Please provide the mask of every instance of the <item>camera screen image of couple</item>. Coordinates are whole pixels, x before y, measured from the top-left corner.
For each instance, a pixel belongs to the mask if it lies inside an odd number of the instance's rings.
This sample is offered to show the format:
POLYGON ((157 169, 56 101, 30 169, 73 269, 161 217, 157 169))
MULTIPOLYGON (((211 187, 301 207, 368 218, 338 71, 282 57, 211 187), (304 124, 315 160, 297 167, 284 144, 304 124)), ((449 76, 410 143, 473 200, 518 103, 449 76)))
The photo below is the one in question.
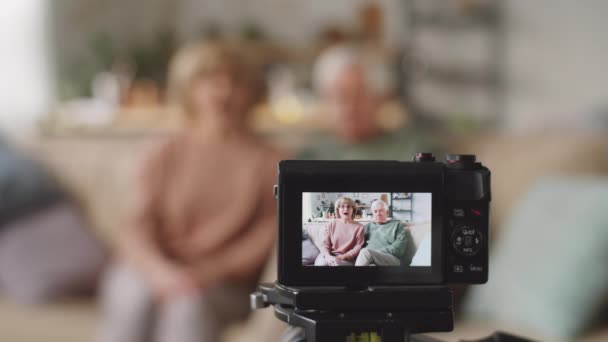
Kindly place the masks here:
POLYGON ((318 193, 304 192, 302 196, 302 265, 326 267, 339 266, 431 267, 431 239, 432 193, 385 192, 381 193, 361 192, 330 192, 318 193))

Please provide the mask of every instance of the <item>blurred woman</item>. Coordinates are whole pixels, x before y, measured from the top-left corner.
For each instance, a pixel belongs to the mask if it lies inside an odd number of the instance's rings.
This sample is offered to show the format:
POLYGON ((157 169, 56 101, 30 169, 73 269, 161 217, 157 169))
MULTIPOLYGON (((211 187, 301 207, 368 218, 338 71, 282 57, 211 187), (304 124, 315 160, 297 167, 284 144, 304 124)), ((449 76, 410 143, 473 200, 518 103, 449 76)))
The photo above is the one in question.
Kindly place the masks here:
POLYGON ((271 190, 275 180, 279 154, 256 138, 248 129, 245 116, 256 102, 255 73, 232 49, 219 43, 201 43, 183 48, 174 58, 170 67, 169 84, 169 97, 183 109, 189 119, 187 128, 167 140, 149 155, 141 170, 138 192, 140 200, 120 251, 116 265, 109 271, 102 287, 103 322, 100 336, 103 342, 167 341, 218 341, 222 326, 226 323, 244 317, 248 311, 248 297, 271 250, 275 239, 275 205, 271 190))
POLYGON ((324 231, 324 238, 320 247, 320 253, 315 262, 315 266, 353 266, 356 259, 365 241, 365 233, 363 225, 354 221, 357 205, 351 198, 345 197, 341 197, 335 203, 335 209, 337 218, 328 223, 324 231))

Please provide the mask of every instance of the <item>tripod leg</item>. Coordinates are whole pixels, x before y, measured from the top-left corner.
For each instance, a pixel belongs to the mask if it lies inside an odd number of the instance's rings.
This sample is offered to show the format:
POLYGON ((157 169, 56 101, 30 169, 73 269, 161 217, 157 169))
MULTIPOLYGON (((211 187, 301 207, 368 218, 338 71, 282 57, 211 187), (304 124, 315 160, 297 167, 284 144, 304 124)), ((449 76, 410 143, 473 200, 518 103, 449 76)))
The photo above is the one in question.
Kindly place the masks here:
POLYGON ((305 330, 301 327, 289 326, 285 332, 282 335, 280 339, 281 342, 306 342, 305 330))

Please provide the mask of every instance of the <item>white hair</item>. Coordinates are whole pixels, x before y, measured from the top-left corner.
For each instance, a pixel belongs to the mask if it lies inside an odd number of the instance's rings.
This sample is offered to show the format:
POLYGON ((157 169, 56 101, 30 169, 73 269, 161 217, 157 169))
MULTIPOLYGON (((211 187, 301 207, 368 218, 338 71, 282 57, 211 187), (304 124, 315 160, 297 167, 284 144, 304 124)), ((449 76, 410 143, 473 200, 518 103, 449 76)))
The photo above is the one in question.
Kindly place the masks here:
POLYGON ((318 57, 315 63, 313 73, 313 84, 317 91, 322 92, 326 92, 332 85, 343 70, 354 65, 360 66, 364 70, 368 85, 373 92, 377 95, 385 95, 389 93, 394 89, 396 80, 393 76, 389 67, 379 56, 364 52, 363 50, 353 45, 337 45, 326 50, 318 57))
POLYGON ((372 202, 371 206, 371 210, 373 210, 379 206, 381 206, 386 210, 388 211, 388 204, 381 200, 376 200, 372 202))

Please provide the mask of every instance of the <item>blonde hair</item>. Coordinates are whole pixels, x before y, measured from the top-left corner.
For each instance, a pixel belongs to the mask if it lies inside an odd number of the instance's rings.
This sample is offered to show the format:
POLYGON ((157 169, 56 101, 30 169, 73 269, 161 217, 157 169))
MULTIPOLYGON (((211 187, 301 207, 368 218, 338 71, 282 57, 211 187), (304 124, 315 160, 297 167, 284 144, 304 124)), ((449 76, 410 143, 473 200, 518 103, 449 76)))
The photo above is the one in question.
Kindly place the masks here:
POLYGON ((348 197, 342 197, 335 201, 335 206, 336 218, 340 218, 339 210, 338 210, 341 205, 344 204, 349 204, 352 206, 353 210, 352 218, 354 218, 356 214, 358 207, 355 201, 348 197))
POLYGON ((204 77, 216 71, 227 68, 232 72, 236 74, 240 81, 248 82, 256 80, 254 68, 243 60, 234 48, 224 43, 217 41, 207 41, 189 44, 178 50, 171 60, 169 68, 167 96, 169 104, 176 106, 188 116, 192 114, 193 108, 190 97, 190 89, 195 80, 200 77, 204 77))

